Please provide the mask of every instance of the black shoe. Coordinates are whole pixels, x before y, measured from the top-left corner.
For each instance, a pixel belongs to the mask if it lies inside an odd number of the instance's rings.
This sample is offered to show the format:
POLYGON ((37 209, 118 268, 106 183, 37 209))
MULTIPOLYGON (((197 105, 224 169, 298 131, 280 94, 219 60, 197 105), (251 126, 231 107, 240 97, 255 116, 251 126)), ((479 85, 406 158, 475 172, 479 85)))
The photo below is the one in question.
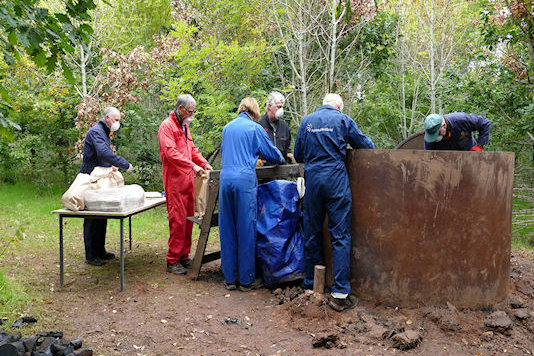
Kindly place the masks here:
POLYGON ((115 258, 115 254, 111 252, 105 252, 103 256, 101 256, 101 259, 106 260, 110 260, 115 258))
POLYGON ((101 266, 107 263, 106 262, 106 261, 98 257, 97 258, 91 259, 86 259, 86 263, 93 266, 101 266))
POLYGON ((240 291, 244 292, 248 292, 255 289, 258 289, 264 286, 263 280, 258 278, 259 279, 256 279, 251 283, 247 285, 240 285, 239 287, 240 291))
POLYGON ((191 269, 193 265, 193 261, 189 258, 186 259, 180 262, 184 268, 185 267, 187 269, 191 269))
POLYGON ((180 274, 186 274, 187 272, 186 268, 184 268, 180 262, 176 262, 178 263, 172 264, 167 263, 167 272, 172 273, 177 275, 180 274))
POLYGON ((329 306, 336 311, 340 312, 345 310, 354 308, 356 306, 357 302, 357 301, 356 297, 352 295, 349 295, 345 298, 336 298, 332 297, 329 303, 329 306))
POLYGON ((233 283, 227 283, 225 282, 224 284, 226 289, 231 291, 232 290, 236 290, 237 288, 237 286, 235 282, 233 283))

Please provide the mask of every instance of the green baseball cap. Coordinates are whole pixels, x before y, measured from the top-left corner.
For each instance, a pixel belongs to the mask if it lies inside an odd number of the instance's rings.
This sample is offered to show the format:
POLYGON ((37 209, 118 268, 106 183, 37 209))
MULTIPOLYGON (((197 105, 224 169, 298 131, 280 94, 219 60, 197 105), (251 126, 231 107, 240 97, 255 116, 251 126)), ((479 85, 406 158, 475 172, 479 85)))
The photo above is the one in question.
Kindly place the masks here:
POLYGON ((439 134, 439 129, 441 128, 443 120, 442 116, 438 114, 431 114, 426 117, 424 124, 425 132, 424 140, 430 143, 435 142, 439 134))

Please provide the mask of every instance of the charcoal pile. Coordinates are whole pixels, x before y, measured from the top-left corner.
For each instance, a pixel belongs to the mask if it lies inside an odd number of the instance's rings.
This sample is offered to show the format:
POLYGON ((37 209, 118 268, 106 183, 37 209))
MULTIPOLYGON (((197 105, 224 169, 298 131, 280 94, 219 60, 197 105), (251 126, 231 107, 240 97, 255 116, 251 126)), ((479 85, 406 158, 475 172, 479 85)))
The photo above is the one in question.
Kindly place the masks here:
POLYGON ((271 291, 276 302, 280 305, 293 300, 294 299, 304 292, 304 290, 299 286, 294 286, 288 285, 284 287, 277 288, 271 291))
POLYGON ((89 348, 81 349, 83 340, 79 339, 69 341, 63 338, 63 332, 39 332, 34 337, 22 338, 21 332, 7 333, 0 330, 0 356, 93 356, 93 350, 89 348))

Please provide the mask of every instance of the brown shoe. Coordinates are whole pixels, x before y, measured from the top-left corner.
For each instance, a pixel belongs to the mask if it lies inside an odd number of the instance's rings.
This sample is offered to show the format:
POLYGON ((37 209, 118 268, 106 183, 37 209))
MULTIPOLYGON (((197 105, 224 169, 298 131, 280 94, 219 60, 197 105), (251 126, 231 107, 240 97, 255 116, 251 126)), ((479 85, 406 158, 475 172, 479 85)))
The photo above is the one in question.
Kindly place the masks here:
POLYGON ((172 273, 177 275, 182 274, 186 274, 187 272, 186 268, 182 266, 183 265, 179 262, 172 264, 167 263, 167 269, 166 267, 167 272, 172 273))
POLYGON ((351 309, 355 307, 357 303, 357 301, 356 297, 352 295, 349 295, 345 298, 336 298, 332 297, 329 303, 329 306, 336 311, 339 312, 349 309, 351 309))
POLYGON ((264 286, 263 280, 259 278, 257 278, 251 283, 247 285, 239 285, 239 290, 243 292, 248 292, 255 289, 258 289, 264 286))

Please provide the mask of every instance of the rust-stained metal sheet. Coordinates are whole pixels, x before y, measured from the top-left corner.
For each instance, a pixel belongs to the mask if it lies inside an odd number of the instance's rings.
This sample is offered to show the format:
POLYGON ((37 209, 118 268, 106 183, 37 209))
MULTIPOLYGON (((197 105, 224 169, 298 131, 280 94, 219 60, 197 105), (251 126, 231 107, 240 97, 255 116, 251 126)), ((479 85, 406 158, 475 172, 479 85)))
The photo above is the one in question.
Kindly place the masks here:
POLYGON ((396 306, 440 305, 448 301, 459 307, 481 307, 493 304, 505 298, 509 282, 514 154, 505 152, 474 152, 407 150, 357 150, 349 153, 347 163, 353 200, 351 282, 353 293, 362 298, 396 306))
POLYGON ((421 131, 416 133, 415 133, 408 137, 396 146, 395 149, 409 149, 424 150, 424 135, 425 131, 421 131))

